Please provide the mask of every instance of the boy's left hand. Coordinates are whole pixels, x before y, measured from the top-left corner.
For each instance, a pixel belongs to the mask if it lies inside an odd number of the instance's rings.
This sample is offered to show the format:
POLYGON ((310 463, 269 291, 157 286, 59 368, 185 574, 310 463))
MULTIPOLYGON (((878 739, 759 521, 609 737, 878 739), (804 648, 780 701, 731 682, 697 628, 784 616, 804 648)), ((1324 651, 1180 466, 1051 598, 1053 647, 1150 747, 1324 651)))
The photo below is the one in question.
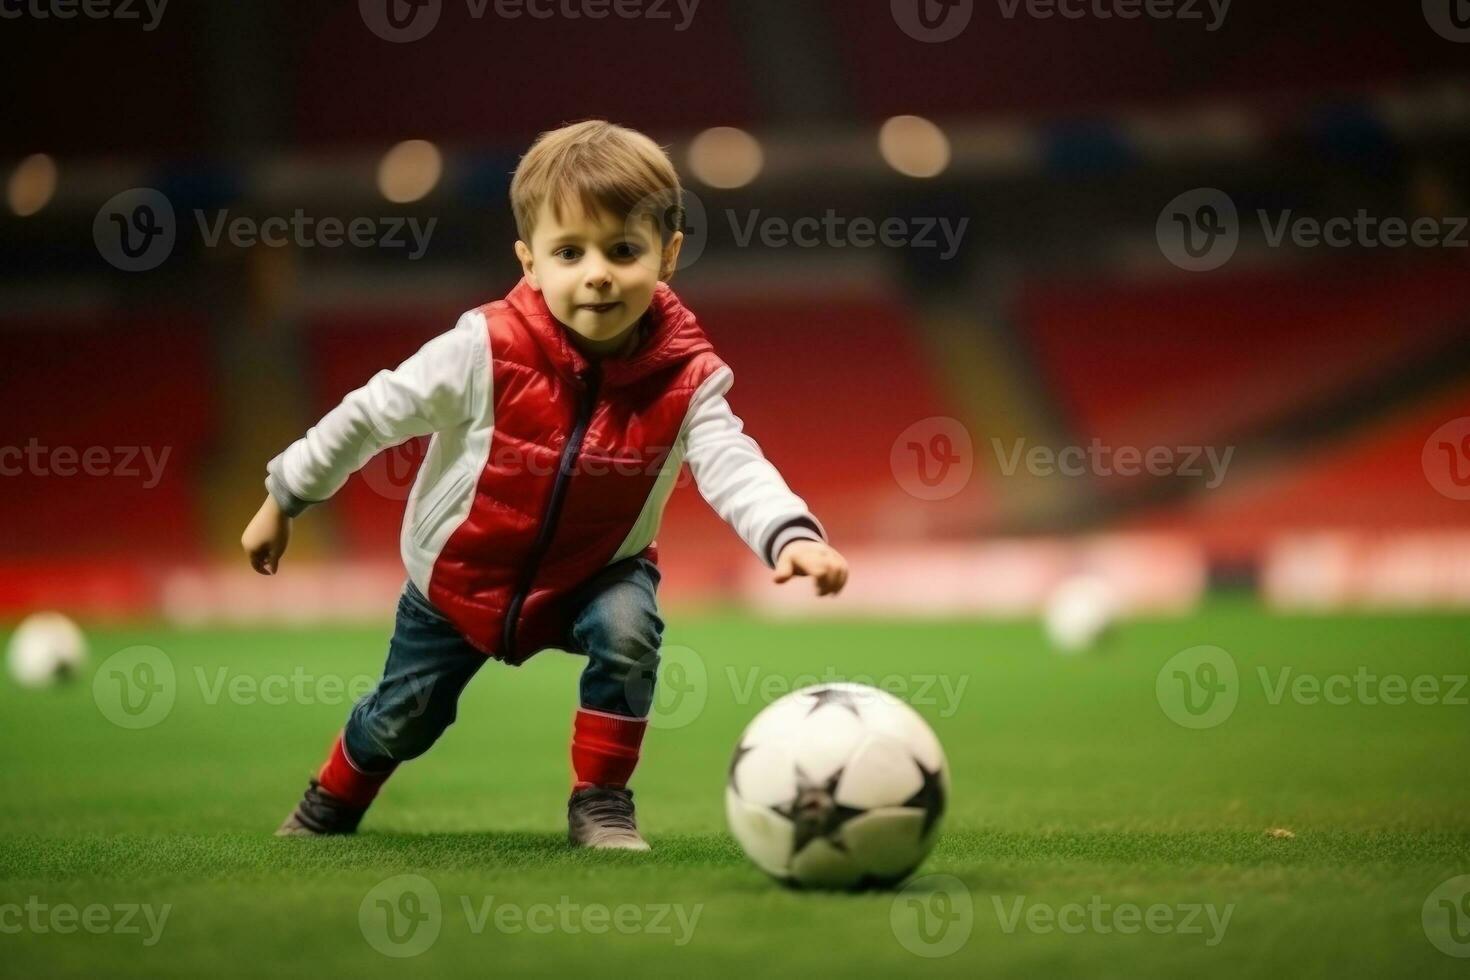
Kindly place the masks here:
POLYGON ((783 548, 778 559, 774 577, 776 583, 783 583, 795 576, 809 575, 815 578, 817 595, 837 594, 843 588, 848 578, 848 563, 842 555, 825 543, 808 539, 793 541, 783 548))

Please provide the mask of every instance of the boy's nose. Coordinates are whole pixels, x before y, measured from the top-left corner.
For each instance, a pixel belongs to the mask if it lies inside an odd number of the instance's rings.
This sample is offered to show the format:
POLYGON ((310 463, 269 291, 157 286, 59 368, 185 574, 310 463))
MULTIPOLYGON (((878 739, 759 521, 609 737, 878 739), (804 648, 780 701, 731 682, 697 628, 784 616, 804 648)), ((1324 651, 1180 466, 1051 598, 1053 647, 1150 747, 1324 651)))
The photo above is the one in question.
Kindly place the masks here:
POLYGON ((610 274, 606 265, 598 262, 589 263, 586 281, 589 288, 602 288, 610 284, 611 280, 610 274))

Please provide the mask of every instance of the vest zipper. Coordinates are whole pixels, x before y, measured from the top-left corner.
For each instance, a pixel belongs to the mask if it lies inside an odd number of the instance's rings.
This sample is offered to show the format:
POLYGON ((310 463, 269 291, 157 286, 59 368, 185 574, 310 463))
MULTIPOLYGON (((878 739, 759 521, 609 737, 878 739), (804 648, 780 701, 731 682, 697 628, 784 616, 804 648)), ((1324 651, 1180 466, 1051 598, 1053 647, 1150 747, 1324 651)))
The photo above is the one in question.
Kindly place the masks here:
POLYGON ((557 472, 548 502, 522 578, 508 608, 503 626, 500 659, 514 660, 514 647, 519 616, 540 565, 550 547, 571 475, 571 465, 579 454, 598 396, 600 381, 600 369, 594 364, 587 370, 585 384, 580 395, 576 419, 561 453, 557 472))

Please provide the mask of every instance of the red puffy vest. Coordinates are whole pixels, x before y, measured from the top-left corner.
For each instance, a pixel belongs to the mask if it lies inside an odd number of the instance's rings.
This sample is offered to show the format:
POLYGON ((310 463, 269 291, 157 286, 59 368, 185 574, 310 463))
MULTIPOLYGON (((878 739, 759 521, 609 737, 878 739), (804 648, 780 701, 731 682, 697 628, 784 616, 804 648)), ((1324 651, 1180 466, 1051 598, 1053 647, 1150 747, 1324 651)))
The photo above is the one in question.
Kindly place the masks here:
MULTIPOLYGON (((450 534, 433 567, 427 597, 479 651, 517 665, 541 649, 566 645, 573 615, 569 594, 614 559, 648 501, 665 459, 676 443, 696 388, 723 364, 693 316, 665 284, 659 284, 642 328, 645 332, 637 349, 626 357, 589 361, 568 339, 568 330, 551 315, 540 293, 523 280, 505 299, 481 307, 488 326, 495 420, 486 463, 479 475, 469 516, 450 534)), ((657 560, 652 543, 641 554, 657 560)))

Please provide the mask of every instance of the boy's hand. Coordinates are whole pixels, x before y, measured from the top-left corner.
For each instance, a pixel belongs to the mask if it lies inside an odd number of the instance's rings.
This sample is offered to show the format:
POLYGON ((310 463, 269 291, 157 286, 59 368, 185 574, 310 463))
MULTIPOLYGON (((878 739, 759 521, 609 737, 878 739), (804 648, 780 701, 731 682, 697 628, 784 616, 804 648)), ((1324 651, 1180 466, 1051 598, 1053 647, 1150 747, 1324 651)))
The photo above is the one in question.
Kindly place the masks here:
POLYGON ((784 547, 779 556, 774 577, 776 583, 783 583, 793 577, 809 575, 815 578, 817 595, 837 594, 843 588, 848 578, 848 564, 842 555, 825 543, 813 540, 805 539, 792 542, 784 547))
POLYGON ((281 511, 274 499, 268 495, 265 501, 250 522, 242 535, 241 544, 253 567, 259 574, 274 575, 289 541, 292 519, 281 511))

